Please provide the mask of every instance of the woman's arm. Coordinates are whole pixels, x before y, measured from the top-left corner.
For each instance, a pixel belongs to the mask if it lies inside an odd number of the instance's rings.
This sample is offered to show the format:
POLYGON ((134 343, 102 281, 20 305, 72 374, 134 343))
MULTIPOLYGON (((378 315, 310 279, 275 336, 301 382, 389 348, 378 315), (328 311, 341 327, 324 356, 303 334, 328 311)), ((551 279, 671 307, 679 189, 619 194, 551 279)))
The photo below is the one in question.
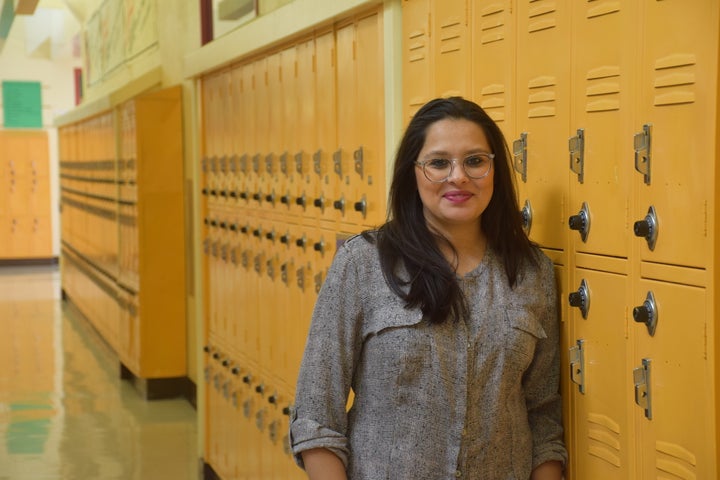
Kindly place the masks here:
POLYGON ((532 471, 530 480, 563 480, 563 470, 562 463, 558 461, 549 461, 539 465, 532 471))
POLYGON ((306 472, 310 480, 347 480, 346 472, 343 462, 335 454, 328 450, 323 448, 317 448, 301 452, 306 472))

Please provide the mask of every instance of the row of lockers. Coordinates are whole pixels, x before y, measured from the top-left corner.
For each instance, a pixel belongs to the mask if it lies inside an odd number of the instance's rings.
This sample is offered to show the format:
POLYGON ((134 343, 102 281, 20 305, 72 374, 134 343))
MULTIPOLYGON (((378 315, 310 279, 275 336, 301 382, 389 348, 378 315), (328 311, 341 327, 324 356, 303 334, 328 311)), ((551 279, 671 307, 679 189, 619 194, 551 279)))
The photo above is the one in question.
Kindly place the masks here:
POLYGON ((150 92, 126 101, 96 116, 62 126, 59 130, 60 147, 63 262, 63 291, 117 351, 125 370, 144 383, 143 394, 149 396, 178 393, 165 391, 162 382, 152 383, 157 379, 183 378, 187 371, 186 358, 184 232, 184 189, 182 161, 181 87, 150 92))
POLYGON ((299 40, 201 79, 203 155, 201 169, 205 325, 205 335, 211 350, 205 360, 207 387, 205 461, 223 478, 301 478, 303 473, 295 467, 287 451, 287 410, 292 401, 294 385, 314 302, 336 248, 336 242, 347 234, 382 223, 385 217, 384 98, 382 53, 382 20, 377 8, 299 40), (248 371, 238 376, 222 365, 228 362, 248 371), (229 431, 227 425, 239 426, 236 431, 229 431))

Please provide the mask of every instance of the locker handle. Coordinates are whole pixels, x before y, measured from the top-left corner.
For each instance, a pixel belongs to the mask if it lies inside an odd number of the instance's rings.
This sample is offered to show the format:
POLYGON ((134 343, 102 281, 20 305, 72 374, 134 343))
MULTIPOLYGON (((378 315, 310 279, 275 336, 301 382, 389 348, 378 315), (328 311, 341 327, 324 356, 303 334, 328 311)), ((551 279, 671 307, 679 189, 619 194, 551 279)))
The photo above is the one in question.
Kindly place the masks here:
POLYGON ((252 377, 249 373, 242 378, 242 382, 249 385, 250 384, 252 380, 252 377))
POLYGON ((577 175, 579 183, 584 183, 584 129, 577 129, 577 135, 569 139, 570 163, 570 169, 577 175))
POLYGON ((333 163, 334 171, 338 176, 338 177, 342 179, 343 175, 342 162, 342 150, 340 149, 333 153, 333 163))
POLYGON ((232 191, 231 191, 229 195, 233 198, 237 198, 238 196, 238 192, 234 190, 232 191))
POLYGON ((287 167, 288 153, 284 152, 280 157, 279 161, 280 165, 280 172, 287 176, 288 169, 287 167))
POLYGON ((301 152, 297 152, 294 157, 295 161, 295 169, 298 174, 302 175, 303 173, 303 153, 301 152))
POLYGON ((634 224, 633 228, 635 236, 645 238, 649 249, 653 251, 657 242, 658 232, 658 223, 657 214, 654 206, 650 206, 647 214, 643 220, 637 221, 634 224))
POLYGON ((649 291, 643 304, 633 308, 633 318, 635 322, 645 324, 650 336, 654 336, 658 320, 658 311, 656 302, 652 291, 649 291))
POLYGON ((228 359, 223 359, 221 363, 223 367, 228 367, 230 363, 230 360, 228 359))
POLYGON ((652 126, 651 124, 645 124, 643 127, 643 131, 634 135, 635 168, 637 172, 643 174, 644 183, 648 185, 651 183, 651 148, 652 126))
POLYGON ((644 409, 645 418, 652 419, 651 386, 651 360, 645 357, 642 361, 642 366, 638 367, 633 370, 633 379, 634 385, 635 403, 639 406, 644 409))
POLYGON ((320 208, 323 213, 324 211, 325 205, 325 201, 324 196, 321 195, 321 197, 317 198, 313 201, 313 205, 318 208, 320 208))
POLYGON ((203 351, 206 353, 209 353, 211 349, 210 345, 206 345, 203 347, 203 351))
POLYGON ((354 151, 353 155, 355 172, 359 175, 361 179, 364 178, 364 154, 363 147, 361 146, 356 150, 354 151))
POLYGON ((274 241, 276 237, 276 233, 273 231, 271 231, 266 234, 266 239, 273 241, 274 241))
POLYGON ((307 239, 303 234, 303 237, 296 240, 296 246, 300 247, 304 249, 306 247, 307 243, 307 239))
POLYGON ((317 242, 313 245, 313 249, 316 251, 322 253, 320 254, 324 254, 325 248, 325 243, 323 240, 319 240, 321 241, 317 242))
POLYGON ((520 174, 523 182, 527 182, 527 132, 520 133, 520 138, 513 142, 513 166, 516 172, 520 174))
POLYGON ((228 191, 224 189, 220 191, 220 196, 225 197, 223 198, 227 198, 228 194, 228 191))
POLYGON ((259 384, 261 385, 257 385, 255 389, 255 392, 261 395, 263 395, 265 391, 265 388, 263 384, 259 384))
POLYGON ((235 376, 239 375, 240 371, 240 368, 238 366, 234 366, 231 370, 232 375, 236 375, 235 376))
POLYGON ((569 349, 570 371, 571 381, 578 385, 579 391, 581 394, 585 394, 584 371, 584 340, 582 339, 576 341, 576 345, 569 349))
POLYGON ((209 192, 208 188, 206 187, 204 188, 203 188, 201 192, 202 192, 203 195, 207 196, 209 192))
POLYGON ((280 237, 280 242, 287 245, 288 244, 289 244, 290 237, 289 234, 285 234, 280 237))
POLYGON ((230 228, 231 231, 236 232, 238 231, 239 225, 236 223, 232 223, 234 224, 231 224, 229 228, 230 228))

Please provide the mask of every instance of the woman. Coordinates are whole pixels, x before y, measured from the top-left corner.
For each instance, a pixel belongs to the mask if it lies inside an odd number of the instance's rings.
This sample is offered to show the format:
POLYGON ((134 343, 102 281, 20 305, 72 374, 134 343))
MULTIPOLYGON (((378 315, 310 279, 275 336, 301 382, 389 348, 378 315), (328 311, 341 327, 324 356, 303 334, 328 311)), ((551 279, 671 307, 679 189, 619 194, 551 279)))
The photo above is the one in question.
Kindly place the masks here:
POLYGON ((311 479, 392 480, 485 479, 560 480, 567 453, 562 441, 561 402, 559 394, 559 336, 553 264, 530 242, 522 229, 507 147, 500 129, 478 105, 458 97, 430 101, 412 118, 397 152, 389 199, 390 220, 376 231, 350 238, 339 248, 317 301, 297 385, 296 403, 290 429, 293 452, 311 479), (351 388, 355 396, 349 412, 345 407, 351 388))

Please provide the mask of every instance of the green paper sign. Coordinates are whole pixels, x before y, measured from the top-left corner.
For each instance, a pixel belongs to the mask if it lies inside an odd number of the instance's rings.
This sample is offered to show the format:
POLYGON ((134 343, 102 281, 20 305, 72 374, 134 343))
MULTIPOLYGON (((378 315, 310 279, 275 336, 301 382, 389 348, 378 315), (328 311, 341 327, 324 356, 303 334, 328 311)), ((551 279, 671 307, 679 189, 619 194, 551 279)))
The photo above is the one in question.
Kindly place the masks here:
POLYGON ((2 81, 2 90, 4 121, 4 128, 42 128, 42 113, 41 82, 2 81))

